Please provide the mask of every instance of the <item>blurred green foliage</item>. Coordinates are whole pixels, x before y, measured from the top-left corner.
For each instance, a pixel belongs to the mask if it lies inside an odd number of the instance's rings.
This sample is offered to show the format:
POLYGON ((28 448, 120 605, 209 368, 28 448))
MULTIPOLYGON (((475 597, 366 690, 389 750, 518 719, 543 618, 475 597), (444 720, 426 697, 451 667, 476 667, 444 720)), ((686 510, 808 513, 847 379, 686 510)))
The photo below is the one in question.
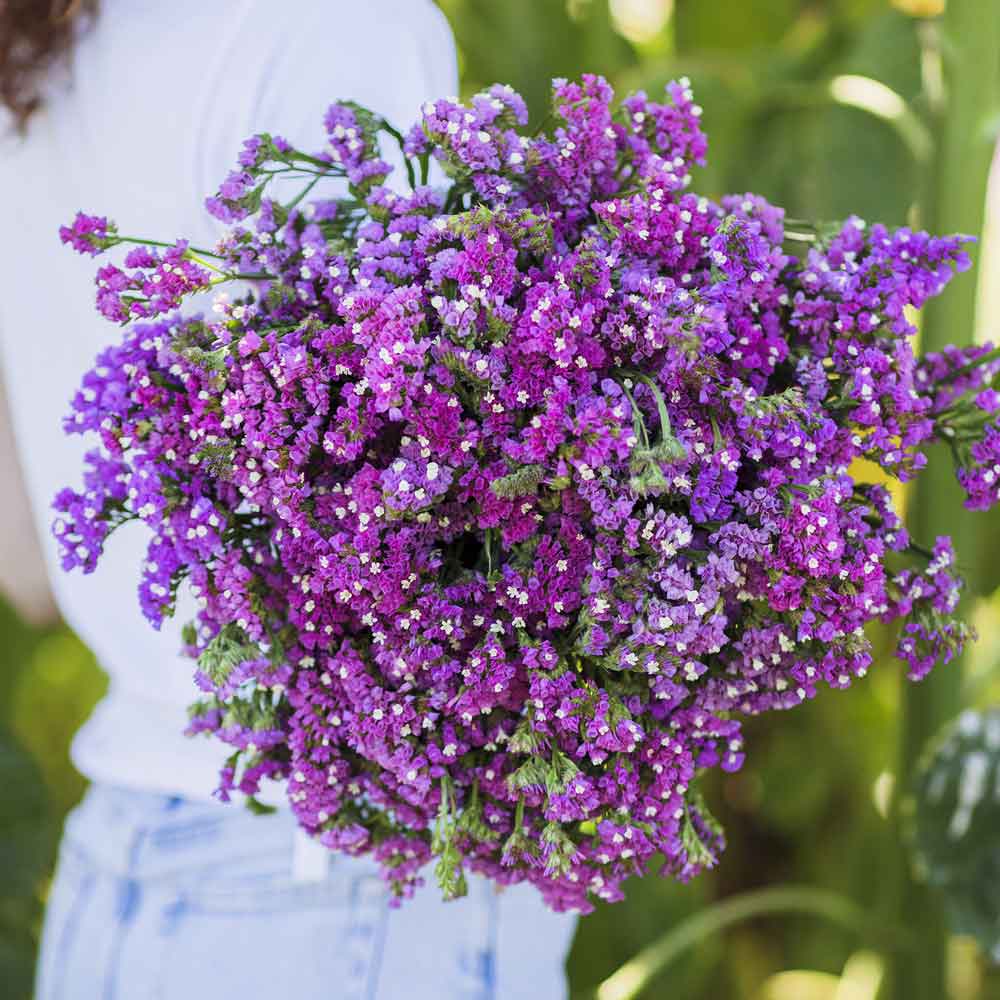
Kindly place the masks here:
MULTIPOLYGON (((946 179, 934 174, 934 119, 927 95, 939 58, 952 65, 975 47, 969 37, 949 37, 939 21, 911 15, 940 13, 942 0, 575 0, 507 0, 440 0, 456 33, 466 94, 494 81, 509 82, 528 97, 537 120, 543 116, 549 78, 591 71, 606 75, 620 92, 641 88, 655 94, 671 77, 690 76, 710 140, 708 166, 695 174, 695 188, 709 195, 754 190, 801 218, 838 219, 852 213, 891 224, 919 221, 914 206, 927 199, 927 183, 967 183, 960 171, 946 179), (646 31, 628 31, 641 21, 646 31)), ((713 901, 765 886, 790 882, 837 890, 888 922, 898 904, 901 844, 889 815, 899 746, 900 668, 888 655, 889 635, 874 636, 882 651, 869 678, 849 692, 828 692, 787 715, 754 720, 747 727, 748 761, 742 774, 716 779, 709 796, 732 841, 717 871, 685 887, 650 879, 632 886, 626 903, 600 909, 581 924, 568 967, 575 996, 591 996, 593 988, 629 958, 713 901)), ((640 993, 648 1000, 669 996, 686 1000, 832 1000, 843 976, 855 990, 850 996, 875 1000, 880 960, 858 950, 875 946, 825 921, 798 915, 751 920, 704 940, 640 993), (812 970, 809 975, 779 977, 781 970, 812 970)), ((951 948, 949 982, 954 1000, 1000 997, 980 956, 959 944, 951 948)), ((975 108, 966 94, 962 120, 982 130, 1000 106, 996 88, 978 94, 975 108)), ((995 0, 950 0, 964 5, 970 17, 993 10, 995 0)), ((979 621, 987 641, 996 632, 995 613, 979 621)), ((936 514, 936 530, 953 531, 947 511, 936 514)), ((952 216, 931 213, 933 223, 955 224, 952 216)), ((971 332, 946 330, 946 339, 961 339, 971 332)), ((967 178, 973 192, 982 179, 975 171, 967 178)))
MULTIPOLYGON (((537 123, 544 116, 551 77, 601 71, 620 89, 659 90, 670 77, 691 77, 710 138, 709 165, 696 176, 697 189, 709 195, 754 189, 801 218, 834 219, 851 213, 896 224, 907 222, 920 195, 921 174, 905 132, 883 115, 855 105, 878 100, 862 88, 858 100, 833 99, 829 84, 834 78, 871 78, 922 112, 922 42, 934 25, 904 12, 939 8, 933 0, 640 0, 440 0, 457 36, 464 93, 497 81, 512 83, 528 99, 537 123)), ((878 635, 879 658, 869 678, 846 692, 829 692, 788 714, 750 721, 747 728, 748 761, 742 774, 716 777, 707 792, 732 841, 717 870, 685 886, 652 877, 630 885, 627 903, 601 907, 581 924, 567 967, 574 997, 592 997, 594 987, 649 944, 713 901, 756 888, 789 882, 836 890, 877 916, 882 911, 886 873, 898 866, 899 843, 886 817, 896 759, 900 668, 887 656, 890 636, 878 635)), ((5 999, 29 996, 33 949, 59 826, 84 786, 68 762, 68 739, 103 690, 103 678, 84 649, 64 628, 31 629, 0 604, 0 881, 0 981, 5 999)), ((879 966, 856 933, 812 916, 769 916, 746 921, 705 939, 675 962, 640 995, 647 1000, 875 1000, 879 966)), ((955 940, 950 947, 950 1000, 1000 999, 1000 985, 974 950, 955 940)), ((998 695, 992 666, 1000 655, 999 604, 993 598, 975 609, 984 638, 971 672, 967 699, 985 702, 998 695)), ((982 94, 983 121, 996 120, 997 94, 982 94)), ((950 39, 949 58, 961 58, 962 39, 950 39)), ((958 0, 986 7, 998 0, 958 0)))
POLYGON ((963 712, 927 749, 917 771, 916 793, 906 803, 907 833, 915 848, 915 855, 923 876, 945 896, 952 926, 976 938, 995 958, 1000 958, 1000 842, 996 836, 1000 825, 1000 802, 995 793, 1000 777, 1000 710, 977 712, 970 709, 963 712))
POLYGON ((0 874, 0 996, 5 1000, 26 1000, 31 996, 34 962, 46 891, 52 872, 59 834, 65 814, 80 799, 86 783, 69 762, 69 741, 105 689, 106 681, 87 650, 63 625, 35 629, 20 621, 11 608, 0 600, 0 874))

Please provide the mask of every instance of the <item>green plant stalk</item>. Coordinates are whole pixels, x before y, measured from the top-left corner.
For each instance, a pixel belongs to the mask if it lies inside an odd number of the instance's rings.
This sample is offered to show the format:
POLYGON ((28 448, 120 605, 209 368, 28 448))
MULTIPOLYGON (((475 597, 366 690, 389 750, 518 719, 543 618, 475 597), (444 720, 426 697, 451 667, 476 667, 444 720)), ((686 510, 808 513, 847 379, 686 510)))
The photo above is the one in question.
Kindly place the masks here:
POLYGON ((885 929, 881 924, 874 925, 868 913, 848 898, 832 891, 808 886, 787 885, 746 892, 712 904, 692 914, 635 956, 599 985, 594 994, 594 1000, 634 1000, 678 957, 707 938, 745 920, 771 915, 801 914, 814 916, 839 925, 865 939, 869 936, 885 937, 885 929))
MULTIPOLYGON (((962 232, 979 236, 983 229, 985 198, 992 148, 985 124, 1000 95, 1000 6, 991 0, 949 0, 941 21, 923 22, 925 99, 929 110, 934 149, 925 163, 919 202, 919 225, 935 233, 962 232)), ((959 710, 963 667, 961 658, 937 669, 919 685, 901 679, 899 738, 892 820, 891 858, 883 892, 888 918, 907 927, 912 936, 912 948, 888 955, 888 972, 881 1000, 941 1000, 948 995, 946 962, 947 928, 940 897, 915 880, 903 842, 899 804, 909 787, 917 759, 930 738, 959 710)), ((966 585, 966 608, 977 588, 975 560, 979 552, 980 520, 962 507, 962 492, 955 479, 950 453, 943 446, 930 456, 928 466, 916 482, 907 522, 915 541, 929 546, 938 535, 952 535, 966 585)), ((921 350, 934 352, 949 343, 969 344, 974 336, 977 267, 959 278, 940 299, 930 302, 922 315, 921 350)))

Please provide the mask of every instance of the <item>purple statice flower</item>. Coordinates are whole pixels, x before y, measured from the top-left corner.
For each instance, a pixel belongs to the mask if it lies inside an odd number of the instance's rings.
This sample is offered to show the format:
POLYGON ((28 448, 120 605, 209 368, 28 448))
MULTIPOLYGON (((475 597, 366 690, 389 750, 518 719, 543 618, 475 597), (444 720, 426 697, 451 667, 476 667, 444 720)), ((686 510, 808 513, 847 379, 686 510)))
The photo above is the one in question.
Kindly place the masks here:
POLYGON ((936 664, 949 662, 973 634, 969 627, 953 617, 959 602, 961 591, 960 581, 954 574, 955 555, 950 539, 942 536, 935 541, 931 560, 923 572, 903 571, 894 578, 892 591, 895 601, 888 614, 894 616, 905 615, 904 624, 895 655, 908 664, 910 677, 915 680, 922 679, 936 664))
MULTIPOLYGON (((982 439, 973 443, 969 449, 970 462, 958 470, 958 479, 967 495, 965 506, 972 510, 988 510, 1000 501, 1000 428, 996 423, 986 426, 982 439)), ((992 413, 996 408, 992 396, 989 396, 987 412, 992 413)), ((977 405, 981 401, 977 396, 977 405)))
MULTIPOLYGON (((97 271, 98 310, 125 329, 83 377, 64 427, 94 439, 80 488, 58 494, 56 528, 66 569, 93 570, 109 531, 126 520, 142 521, 151 536, 137 580, 142 612, 158 628, 187 587, 200 609, 183 634, 200 694, 188 728, 232 747, 216 793, 254 795, 263 779, 282 781, 299 824, 328 849, 373 857, 400 899, 412 894, 429 864, 447 897, 462 893, 465 871, 535 886, 556 910, 621 899, 626 879, 657 864, 681 880, 717 863, 724 840, 698 788, 703 772, 744 767, 743 716, 795 707, 824 687, 845 688, 874 667, 868 624, 899 623, 898 653, 916 680, 959 650, 969 631, 956 617, 960 585, 946 538, 928 552, 908 536, 886 487, 863 480, 864 458, 900 482, 920 474, 930 442, 948 441, 972 508, 993 506, 1000 490, 1000 356, 989 346, 916 356, 911 314, 967 264, 965 241, 860 222, 794 233, 807 252, 788 255, 783 210, 748 192, 712 200, 691 189, 708 145, 688 82, 671 84, 662 103, 636 93, 617 106, 606 80, 554 81, 552 131, 528 135, 525 103, 509 86, 425 104, 414 128, 400 131, 355 103, 335 102, 325 116, 327 148, 310 154, 268 134, 250 138, 208 207, 228 228, 213 251, 128 240, 130 251, 97 271), (390 184, 381 142, 400 143, 409 184, 390 184), (181 311, 189 296, 216 290, 209 312, 181 311), (302 178, 300 193, 268 187, 273 175, 302 178), (450 180, 442 190, 425 184, 434 158, 450 180)), ((103 219, 80 215, 61 238, 86 254, 126 241, 103 219)))
POLYGON ((88 215, 82 212, 78 212, 72 224, 60 227, 59 234, 61 241, 79 253, 95 256, 112 246, 116 241, 116 227, 105 217, 88 215))
POLYGON ((324 124, 328 137, 333 160, 348 169, 357 168, 372 155, 371 136, 362 126, 355 111, 349 104, 335 103, 329 107, 324 118, 324 124))

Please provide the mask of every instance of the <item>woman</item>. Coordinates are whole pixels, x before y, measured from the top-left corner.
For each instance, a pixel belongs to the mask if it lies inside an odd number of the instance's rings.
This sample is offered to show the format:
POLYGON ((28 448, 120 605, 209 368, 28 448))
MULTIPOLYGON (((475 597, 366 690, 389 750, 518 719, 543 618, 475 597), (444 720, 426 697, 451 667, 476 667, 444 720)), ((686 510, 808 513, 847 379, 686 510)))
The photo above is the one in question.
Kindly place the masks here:
MULTIPOLYGON (((132 525, 113 536, 99 572, 87 579, 59 573, 53 545, 45 544, 52 582, 63 615, 95 651, 111 678, 110 692, 74 741, 73 760, 94 784, 68 823, 46 921, 38 983, 38 1000, 265 997, 392 998, 556 998, 564 994, 562 965, 573 922, 547 912, 524 886, 498 895, 485 881, 473 881, 468 899, 444 906, 431 886, 399 910, 388 909, 386 894, 369 863, 300 850, 289 814, 258 817, 210 799, 222 750, 181 736, 193 690, 190 664, 179 658, 176 628, 153 634, 139 614, 134 585, 145 539, 132 525)), ((112 214, 124 232, 214 238, 202 201, 226 171, 245 135, 276 130, 303 148, 320 147, 322 110, 335 97, 352 97, 397 121, 410 121, 423 99, 455 90, 455 55, 444 19, 428 0, 327 0, 277 5, 265 0, 103 0, 85 0, 53 20, 49 0, 20 0, 0 6, 0 96, 23 136, 10 135, 0 153, 6 232, 0 301, 3 366, 26 479, 40 531, 48 533, 50 497, 80 469, 80 442, 63 436, 59 420, 82 372, 115 331, 90 311, 92 269, 58 246, 56 228, 80 207, 112 214), (73 46, 72 84, 59 67, 73 46)))

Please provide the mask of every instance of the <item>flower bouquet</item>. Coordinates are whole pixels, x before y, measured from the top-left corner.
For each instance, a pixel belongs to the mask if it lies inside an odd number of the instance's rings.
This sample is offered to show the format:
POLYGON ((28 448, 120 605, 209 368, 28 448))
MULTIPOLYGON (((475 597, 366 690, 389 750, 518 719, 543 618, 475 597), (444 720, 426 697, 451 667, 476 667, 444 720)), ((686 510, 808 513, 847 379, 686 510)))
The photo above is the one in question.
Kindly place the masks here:
POLYGON ((155 627, 172 613, 178 588, 189 586, 201 608, 183 631, 201 693, 189 725, 232 746, 219 791, 254 796, 265 778, 282 782, 299 824, 329 849, 375 857, 396 895, 409 895, 430 862, 447 898, 463 893, 465 870, 536 886, 553 908, 587 910, 595 899, 621 900, 623 880, 661 860, 665 873, 684 880, 717 860, 724 838, 698 790, 701 773, 743 765, 740 716, 796 706, 825 685, 843 689, 871 667, 870 622, 901 622, 898 652, 915 680, 960 648, 969 631, 953 616, 960 592, 949 540, 910 540, 884 483, 917 475, 929 442, 948 441, 972 508, 995 504, 1000 486, 1000 397, 990 386, 1000 360, 987 346, 915 357, 915 311, 968 264, 964 240, 868 224, 806 225, 751 193, 714 201, 688 190, 707 143, 687 81, 671 84, 661 104, 638 92, 616 105, 604 79, 590 76, 554 83, 550 130, 526 134, 527 108, 510 87, 428 104, 407 134, 353 102, 335 103, 326 114, 327 148, 306 154, 275 135, 253 136, 207 209, 227 226, 213 249, 126 238, 107 219, 81 215, 61 236, 85 254, 127 246, 123 261, 98 270, 97 307, 124 330, 84 377, 65 429, 94 436, 81 490, 60 492, 56 528, 66 569, 92 570, 110 530, 138 518, 151 532, 138 598, 155 627), (186 297, 222 287, 209 314, 177 311, 186 297), (393 187, 381 144, 396 142, 406 177, 393 187), (269 196, 273 179, 301 182, 290 201, 269 196), (432 163, 449 181, 430 187, 432 163))

